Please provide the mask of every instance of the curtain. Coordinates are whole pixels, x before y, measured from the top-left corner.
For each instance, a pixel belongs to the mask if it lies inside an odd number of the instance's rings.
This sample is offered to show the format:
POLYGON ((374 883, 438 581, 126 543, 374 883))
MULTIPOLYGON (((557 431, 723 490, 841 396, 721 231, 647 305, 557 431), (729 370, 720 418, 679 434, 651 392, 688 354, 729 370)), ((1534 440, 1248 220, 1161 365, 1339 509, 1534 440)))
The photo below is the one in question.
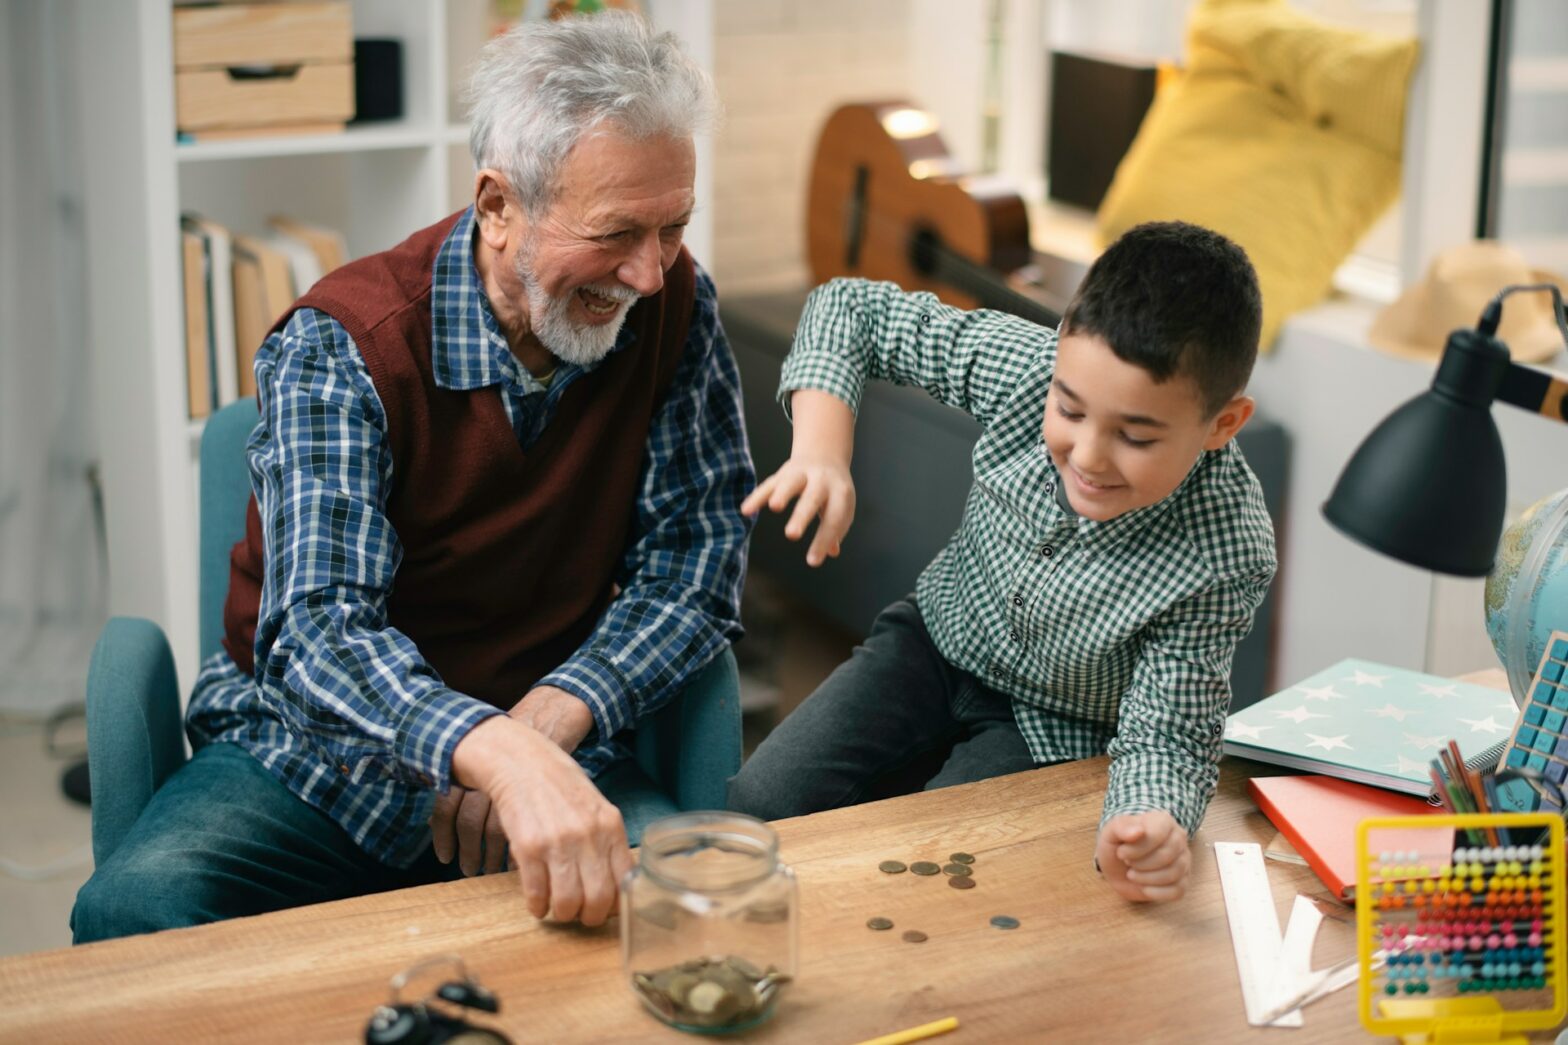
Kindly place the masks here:
MULTIPOLYGON (((106 612, 106 572, 92 452, 95 445, 85 310, 85 255, 80 172, 86 150, 81 140, 69 50, 76 5, 45 0, 0 0, 0 50, 5 60, 0 82, 0 714, 42 716, 83 698, 88 658, 106 612)), ((112 157, 90 156, 90 162, 114 162, 112 157)))

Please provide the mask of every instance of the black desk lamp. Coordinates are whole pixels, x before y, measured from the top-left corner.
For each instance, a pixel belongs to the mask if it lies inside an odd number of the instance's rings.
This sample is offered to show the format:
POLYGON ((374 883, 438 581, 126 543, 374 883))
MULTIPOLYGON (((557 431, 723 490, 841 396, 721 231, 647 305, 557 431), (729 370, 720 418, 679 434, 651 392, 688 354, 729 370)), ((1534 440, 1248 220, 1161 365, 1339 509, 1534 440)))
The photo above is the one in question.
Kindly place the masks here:
POLYGON ((1491 570, 1503 527, 1506 497, 1505 467, 1501 438, 1489 411, 1494 399, 1568 423, 1568 379, 1511 362, 1509 349, 1496 336, 1504 299, 1514 292, 1544 290, 1552 294, 1557 324, 1568 344, 1568 320, 1559 288, 1549 283, 1505 287, 1486 307, 1475 330, 1458 329, 1450 333, 1430 389, 1401 406, 1373 430, 1349 460, 1322 511, 1333 526, 1372 549, 1418 567, 1461 576, 1485 576, 1491 570))

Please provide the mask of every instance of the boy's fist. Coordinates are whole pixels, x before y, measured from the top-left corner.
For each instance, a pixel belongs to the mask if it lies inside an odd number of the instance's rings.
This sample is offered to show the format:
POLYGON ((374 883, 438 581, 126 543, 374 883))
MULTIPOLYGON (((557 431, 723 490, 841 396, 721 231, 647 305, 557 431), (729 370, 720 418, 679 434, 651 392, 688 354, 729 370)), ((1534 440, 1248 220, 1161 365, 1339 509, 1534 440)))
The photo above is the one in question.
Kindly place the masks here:
POLYGON ((1096 861, 1105 879, 1118 894, 1134 902, 1176 900, 1184 896, 1191 862, 1186 833, 1165 810, 1153 810, 1141 813, 1117 815, 1106 821, 1099 834, 1096 847, 1096 861))

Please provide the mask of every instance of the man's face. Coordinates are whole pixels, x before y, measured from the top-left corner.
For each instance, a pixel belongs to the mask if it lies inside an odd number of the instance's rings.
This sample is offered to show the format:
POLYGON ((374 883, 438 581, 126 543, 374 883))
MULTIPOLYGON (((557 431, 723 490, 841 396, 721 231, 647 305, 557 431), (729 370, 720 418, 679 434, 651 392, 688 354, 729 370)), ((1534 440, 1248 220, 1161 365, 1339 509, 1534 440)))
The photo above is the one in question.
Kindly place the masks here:
POLYGON ((558 195, 526 231, 513 263, 526 300, 531 332, 552 354, 570 363, 594 364, 610 351, 634 301, 662 289, 664 271, 675 261, 694 203, 695 152, 691 140, 661 137, 634 142, 609 130, 589 133, 575 147, 561 168, 558 195))
POLYGON ((1059 339, 1057 367, 1046 401, 1043 437, 1074 510, 1084 518, 1103 521, 1161 501, 1178 487, 1205 448, 1217 448, 1230 437, 1218 419, 1205 419, 1194 380, 1179 374, 1159 384, 1142 368, 1120 359, 1100 337, 1066 333, 1059 339))

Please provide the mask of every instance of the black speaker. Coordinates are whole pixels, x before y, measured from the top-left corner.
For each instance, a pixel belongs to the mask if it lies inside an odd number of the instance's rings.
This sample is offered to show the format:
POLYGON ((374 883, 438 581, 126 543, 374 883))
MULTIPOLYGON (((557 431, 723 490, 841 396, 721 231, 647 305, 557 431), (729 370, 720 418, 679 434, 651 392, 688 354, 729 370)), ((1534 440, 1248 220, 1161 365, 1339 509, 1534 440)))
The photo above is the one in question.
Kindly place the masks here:
POLYGON ((352 124, 399 119, 404 115, 402 43, 399 39, 355 38, 354 43, 354 70, 356 94, 356 110, 352 124))
POLYGON ((1048 133, 1048 161, 1049 195, 1052 199, 1092 210, 1097 209, 1107 190, 1118 165, 1133 140, 1154 97, 1159 68, 1153 63, 1060 51, 1053 52, 1048 133))

